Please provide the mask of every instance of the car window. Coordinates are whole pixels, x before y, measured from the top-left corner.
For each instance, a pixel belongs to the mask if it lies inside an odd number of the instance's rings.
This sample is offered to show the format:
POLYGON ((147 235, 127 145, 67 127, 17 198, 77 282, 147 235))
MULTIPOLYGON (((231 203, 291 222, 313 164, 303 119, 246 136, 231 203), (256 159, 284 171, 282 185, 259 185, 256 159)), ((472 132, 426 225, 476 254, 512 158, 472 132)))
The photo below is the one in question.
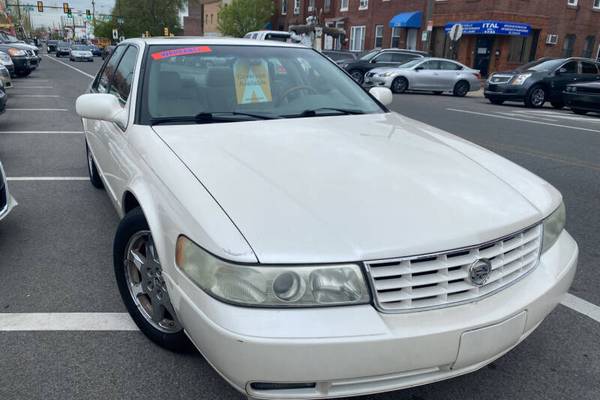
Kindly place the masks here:
POLYGON ((564 73, 569 74, 576 74, 578 71, 578 65, 577 61, 570 61, 572 62, 568 62, 560 68, 565 70, 564 73))
POLYGON ((118 46, 112 53, 112 54, 105 64, 105 65, 96 83, 94 88, 97 92, 102 93, 108 93, 110 81, 121 57, 125 50, 127 46, 118 46))
POLYGON ((588 62, 582 62, 582 73, 585 74, 598 74, 598 70, 596 65, 592 63, 588 62))
POLYGON ((392 62, 393 58, 393 54, 391 53, 381 53, 381 54, 375 57, 374 60, 376 63, 391 62, 392 62))
POLYGON ((441 70, 449 70, 454 71, 463 69, 463 67, 458 64, 448 61, 439 61, 441 70))
POLYGON ((440 68, 440 62, 436 60, 431 60, 421 64, 422 69, 429 70, 439 70, 440 68))
POLYGON ((134 46, 129 46, 120 61, 111 81, 109 93, 114 94, 123 104, 127 102, 131 89, 138 52, 137 48, 134 46))

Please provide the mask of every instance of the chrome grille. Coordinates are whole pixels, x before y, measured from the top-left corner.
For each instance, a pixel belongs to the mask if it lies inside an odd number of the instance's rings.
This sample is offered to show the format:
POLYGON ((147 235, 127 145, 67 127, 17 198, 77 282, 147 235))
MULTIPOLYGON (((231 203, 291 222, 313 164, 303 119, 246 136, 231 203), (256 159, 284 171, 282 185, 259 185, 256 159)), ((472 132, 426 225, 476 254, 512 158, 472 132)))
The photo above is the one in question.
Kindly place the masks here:
POLYGON ((510 75, 493 75, 489 80, 490 83, 498 84, 505 83, 509 82, 512 78, 514 76, 510 75))
POLYGON ((432 255, 417 256, 393 260, 372 261, 367 263, 378 306, 382 311, 397 312, 444 307, 477 300, 504 288, 517 281, 536 267, 538 263, 542 243, 542 228, 541 224, 501 239, 484 245, 432 255), (478 259, 487 259, 491 261, 492 271, 486 283, 481 286, 473 285, 469 280, 469 267, 478 259))

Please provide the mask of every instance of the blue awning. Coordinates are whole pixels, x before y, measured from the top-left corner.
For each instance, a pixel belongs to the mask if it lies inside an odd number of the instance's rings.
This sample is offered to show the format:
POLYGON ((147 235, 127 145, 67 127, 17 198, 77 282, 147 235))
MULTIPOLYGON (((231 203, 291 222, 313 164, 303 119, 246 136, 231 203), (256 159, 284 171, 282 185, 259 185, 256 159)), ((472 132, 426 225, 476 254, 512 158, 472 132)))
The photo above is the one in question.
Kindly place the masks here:
POLYGON ((399 14, 395 16, 390 20, 389 25, 392 28, 420 28, 421 26, 422 17, 423 13, 420 11, 413 12, 407 12, 399 14))

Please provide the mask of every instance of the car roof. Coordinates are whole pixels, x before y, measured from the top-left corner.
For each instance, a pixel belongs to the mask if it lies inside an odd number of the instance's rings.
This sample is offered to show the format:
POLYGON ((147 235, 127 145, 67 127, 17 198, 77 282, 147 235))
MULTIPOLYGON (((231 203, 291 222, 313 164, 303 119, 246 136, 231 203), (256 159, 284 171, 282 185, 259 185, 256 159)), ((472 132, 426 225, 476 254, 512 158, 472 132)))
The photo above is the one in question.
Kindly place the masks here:
POLYGON ((398 52, 414 54, 426 55, 429 53, 422 51, 414 50, 395 48, 383 48, 385 49, 380 49, 381 52, 389 52, 387 51, 398 52))
POLYGON ((268 41, 240 38, 218 37, 155 37, 151 38, 143 38, 127 39, 121 43, 136 43, 144 45, 196 45, 200 44, 207 45, 226 45, 249 46, 276 47, 307 48, 307 47, 299 44, 287 43, 275 41, 268 41))

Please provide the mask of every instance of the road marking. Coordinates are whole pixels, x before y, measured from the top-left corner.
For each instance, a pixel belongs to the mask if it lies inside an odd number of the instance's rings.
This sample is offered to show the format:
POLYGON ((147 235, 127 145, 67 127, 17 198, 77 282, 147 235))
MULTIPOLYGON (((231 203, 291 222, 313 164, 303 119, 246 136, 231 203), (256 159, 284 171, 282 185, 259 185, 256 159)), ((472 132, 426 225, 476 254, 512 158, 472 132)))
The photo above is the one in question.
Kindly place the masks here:
POLYGON ((51 89, 55 87, 51 86, 23 86, 17 85, 19 86, 14 86, 14 88, 21 89, 51 89))
POLYGON ((81 131, 0 131, 0 134, 82 134, 85 132, 81 131))
POLYGON ((568 114, 565 112, 561 112, 542 110, 514 110, 523 116, 530 115, 536 115, 556 118, 569 120, 590 122, 591 123, 600 123, 600 119, 592 117, 583 116, 579 116, 572 114, 568 114))
POLYGON ((0 331, 138 331, 137 327, 131 318, 128 313, 0 313, 0 331))
POLYGON ((44 56, 55 62, 59 63, 80 73, 91 79, 95 79, 95 77, 73 66, 61 61, 51 57, 47 55, 44 56))
POLYGON ((547 122, 531 120, 520 118, 480 112, 450 108, 446 108, 446 110, 456 112, 490 117, 495 118, 511 120, 529 123, 563 128, 583 131, 596 133, 600 133, 600 130, 596 129, 587 128, 558 124, 547 122))
POLYGON ((49 95, 41 94, 43 95, 35 94, 37 95, 23 94, 14 94, 10 95, 13 97, 17 97, 36 98, 58 98, 62 96, 56 95, 49 95))
POLYGON ((600 307, 580 298, 569 293, 567 293, 564 299, 561 303, 563 305, 600 323, 600 307))
POLYGON ((514 117, 523 117, 550 122, 558 122, 558 120, 549 118, 532 115, 516 113, 517 112, 497 112, 497 114, 502 115, 514 117))
POLYGON ((62 112, 66 112, 70 110, 66 109, 60 109, 42 108, 6 108, 6 111, 43 111, 62 112))
POLYGON ((22 181, 85 181, 89 180, 89 177, 7 177, 7 181, 17 182, 22 181))

